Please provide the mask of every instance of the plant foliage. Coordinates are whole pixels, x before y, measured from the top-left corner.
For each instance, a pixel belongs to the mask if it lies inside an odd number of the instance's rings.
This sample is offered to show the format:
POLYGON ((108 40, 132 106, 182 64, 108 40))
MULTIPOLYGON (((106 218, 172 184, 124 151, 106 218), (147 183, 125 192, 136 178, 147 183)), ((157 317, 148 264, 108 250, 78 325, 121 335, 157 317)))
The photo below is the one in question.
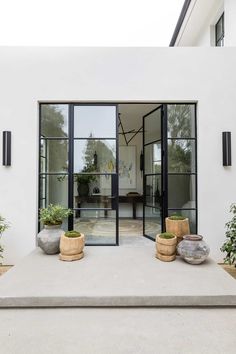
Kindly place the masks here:
POLYGON ((70 238, 74 238, 82 236, 81 235, 81 233, 74 230, 70 231, 65 232, 65 236, 70 238))
POLYGON ((58 225, 62 224, 63 220, 73 213, 71 209, 66 209, 59 205, 48 204, 50 205, 46 208, 40 209, 40 221, 44 223, 46 225, 58 225))
MULTIPOLYGON (((2 234, 5 230, 9 228, 9 225, 1 215, 0 216, 0 237, 1 239, 2 234)), ((4 248, 0 243, 0 259, 3 258, 3 254, 4 248)), ((1 265, 1 261, 0 263, 1 265)))
POLYGON ((177 221, 180 220, 185 220, 186 218, 184 216, 180 215, 173 215, 168 217, 170 218, 168 219, 177 221))
POLYGON ((167 239, 171 239, 175 237, 176 236, 172 233, 164 232, 165 233, 161 233, 159 236, 160 238, 167 239))
POLYGON ((236 204, 234 204, 236 203, 232 204, 230 208, 230 212, 233 214, 233 218, 228 222, 226 224, 226 240, 222 246, 221 249, 222 252, 226 252, 226 257, 225 255, 224 261, 226 264, 235 265, 236 268, 236 204))

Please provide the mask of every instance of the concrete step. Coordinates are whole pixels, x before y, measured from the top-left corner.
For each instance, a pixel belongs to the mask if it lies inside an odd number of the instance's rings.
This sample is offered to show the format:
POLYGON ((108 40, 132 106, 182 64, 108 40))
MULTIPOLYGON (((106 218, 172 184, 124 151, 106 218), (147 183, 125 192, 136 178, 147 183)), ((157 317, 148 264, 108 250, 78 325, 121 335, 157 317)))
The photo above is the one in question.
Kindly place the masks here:
POLYGON ((45 255, 39 248, 34 251, 4 275, 0 279, 0 307, 111 307, 201 307, 205 306, 212 307, 236 307, 236 281, 211 259, 198 266, 189 265, 179 258, 172 262, 162 262, 155 258, 155 251, 154 242, 132 244, 115 247, 109 246, 99 247, 91 246, 85 248, 85 256, 82 260, 73 262, 63 262, 58 259, 58 255, 51 256, 45 255))

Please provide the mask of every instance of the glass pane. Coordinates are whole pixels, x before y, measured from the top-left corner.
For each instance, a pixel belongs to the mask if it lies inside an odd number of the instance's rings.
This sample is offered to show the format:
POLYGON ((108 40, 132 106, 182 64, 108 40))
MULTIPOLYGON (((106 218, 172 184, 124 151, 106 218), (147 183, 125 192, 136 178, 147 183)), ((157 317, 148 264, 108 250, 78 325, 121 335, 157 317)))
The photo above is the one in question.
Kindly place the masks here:
POLYGON ((112 208, 112 201, 111 197, 112 193, 112 182, 111 184, 112 179, 111 175, 84 175, 79 174, 74 176, 74 208, 112 208))
POLYGON ((85 237, 86 244, 116 244, 116 211, 108 211, 106 216, 103 211, 95 210, 88 211, 82 210, 79 215, 75 210, 74 225, 74 229, 82 233, 84 233, 85 237))
POLYGON ((152 237, 154 240, 156 236, 156 235, 160 233, 161 233, 162 226, 161 223, 161 210, 159 209, 149 207, 145 207, 144 229, 145 236, 146 235, 152 237))
POLYGON ((223 23, 223 16, 222 16, 216 25, 216 41, 217 41, 222 37, 224 32, 223 23))
POLYGON ((74 173, 82 172, 86 172, 95 173, 97 172, 102 173, 111 173, 115 172, 116 168, 116 140, 95 140, 74 140, 74 173))
POLYGON ((68 207, 68 177, 64 175, 44 175, 40 177, 40 186, 41 186, 40 190, 41 194, 40 198, 42 207, 48 206, 50 203, 55 204, 59 204, 66 208, 68 207))
POLYGON ((54 172, 67 172, 68 170, 68 141, 66 140, 47 140, 41 139, 41 173, 54 172))
POLYGON ((58 104, 54 105, 50 104, 42 104, 41 107, 41 136, 44 137, 67 137, 68 135, 68 105, 64 105, 58 104))
POLYGON ((193 175, 169 175, 168 178, 168 204, 169 208, 195 208, 196 206, 195 183, 195 176, 193 175))
POLYGON ((187 104, 185 105, 167 105, 168 127, 168 137, 171 138, 194 138, 195 136, 195 105, 191 104, 191 105, 187 104))
POLYGON ((157 109, 157 110, 153 112, 144 118, 144 140, 145 144, 161 139, 161 109, 157 109))
POLYGON ((168 213, 169 217, 170 216, 175 214, 185 216, 183 217, 189 218, 190 227, 190 231, 192 234, 196 234, 197 230, 196 225, 196 210, 170 210, 169 208, 168 213))
POLYGON ((189 140, 168 140, 168 172, 179 173, 183 173, 187 172, 188 173, 195 172, 195 141, 189 140))
POLYGON ((153 176, 147 176, 146 179, 146 200, 145 204, 147 204, 150 206, 152 206, 160 208, 162 204, 162 197, 161 192, 162 194, 161 179, 161 175, 155 175, 153 176))
POLYGON ((76 106, 74 109, 74 134, 75 138, 86 138, 90 137, 97 138, 116 138, 116 106, 76 106))
POLYGON ((154 143, 146 146, 144 147, 145 161, 145 174, 154 173, 161 173, 161 144, 159 141, 158 143, 154 143))

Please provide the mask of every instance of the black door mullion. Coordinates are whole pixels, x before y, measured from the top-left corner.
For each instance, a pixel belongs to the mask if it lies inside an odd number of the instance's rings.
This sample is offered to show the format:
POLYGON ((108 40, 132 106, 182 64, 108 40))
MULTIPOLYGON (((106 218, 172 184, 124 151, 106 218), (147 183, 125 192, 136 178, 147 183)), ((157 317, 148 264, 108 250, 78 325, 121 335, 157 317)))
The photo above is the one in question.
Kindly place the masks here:
MULTIPOLYGON (((69 147, 69 151, 68 162, 69 160, 68 169, 68 208, 73 209, 74 189, 74 174, 73 176, 74 168, 74 106, 73 104, 69 104, 69 147)), ((68 219, 68 230, 72 230, 73 228, 73 219, 74 215, 70 215, 68 219)))

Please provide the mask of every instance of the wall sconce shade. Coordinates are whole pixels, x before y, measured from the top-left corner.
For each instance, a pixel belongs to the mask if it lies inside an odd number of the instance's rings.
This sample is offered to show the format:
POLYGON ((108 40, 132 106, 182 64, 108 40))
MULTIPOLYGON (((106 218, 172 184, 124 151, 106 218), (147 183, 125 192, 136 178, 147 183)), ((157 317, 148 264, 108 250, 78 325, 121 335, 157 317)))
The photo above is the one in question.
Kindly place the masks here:
POLYGON ((231 166, 231 132, 222 132, 222 142, 223 160, 223 166, 231 166))
POLYGON ((140 171, 143 171, 144 167, 144 160, 143 151, 141 151, 140 156, 140 171))
POLYGON ((9 131, 3 131, 3 160, 2 162, 3 166, 11 166, 11 132, 9 131))

